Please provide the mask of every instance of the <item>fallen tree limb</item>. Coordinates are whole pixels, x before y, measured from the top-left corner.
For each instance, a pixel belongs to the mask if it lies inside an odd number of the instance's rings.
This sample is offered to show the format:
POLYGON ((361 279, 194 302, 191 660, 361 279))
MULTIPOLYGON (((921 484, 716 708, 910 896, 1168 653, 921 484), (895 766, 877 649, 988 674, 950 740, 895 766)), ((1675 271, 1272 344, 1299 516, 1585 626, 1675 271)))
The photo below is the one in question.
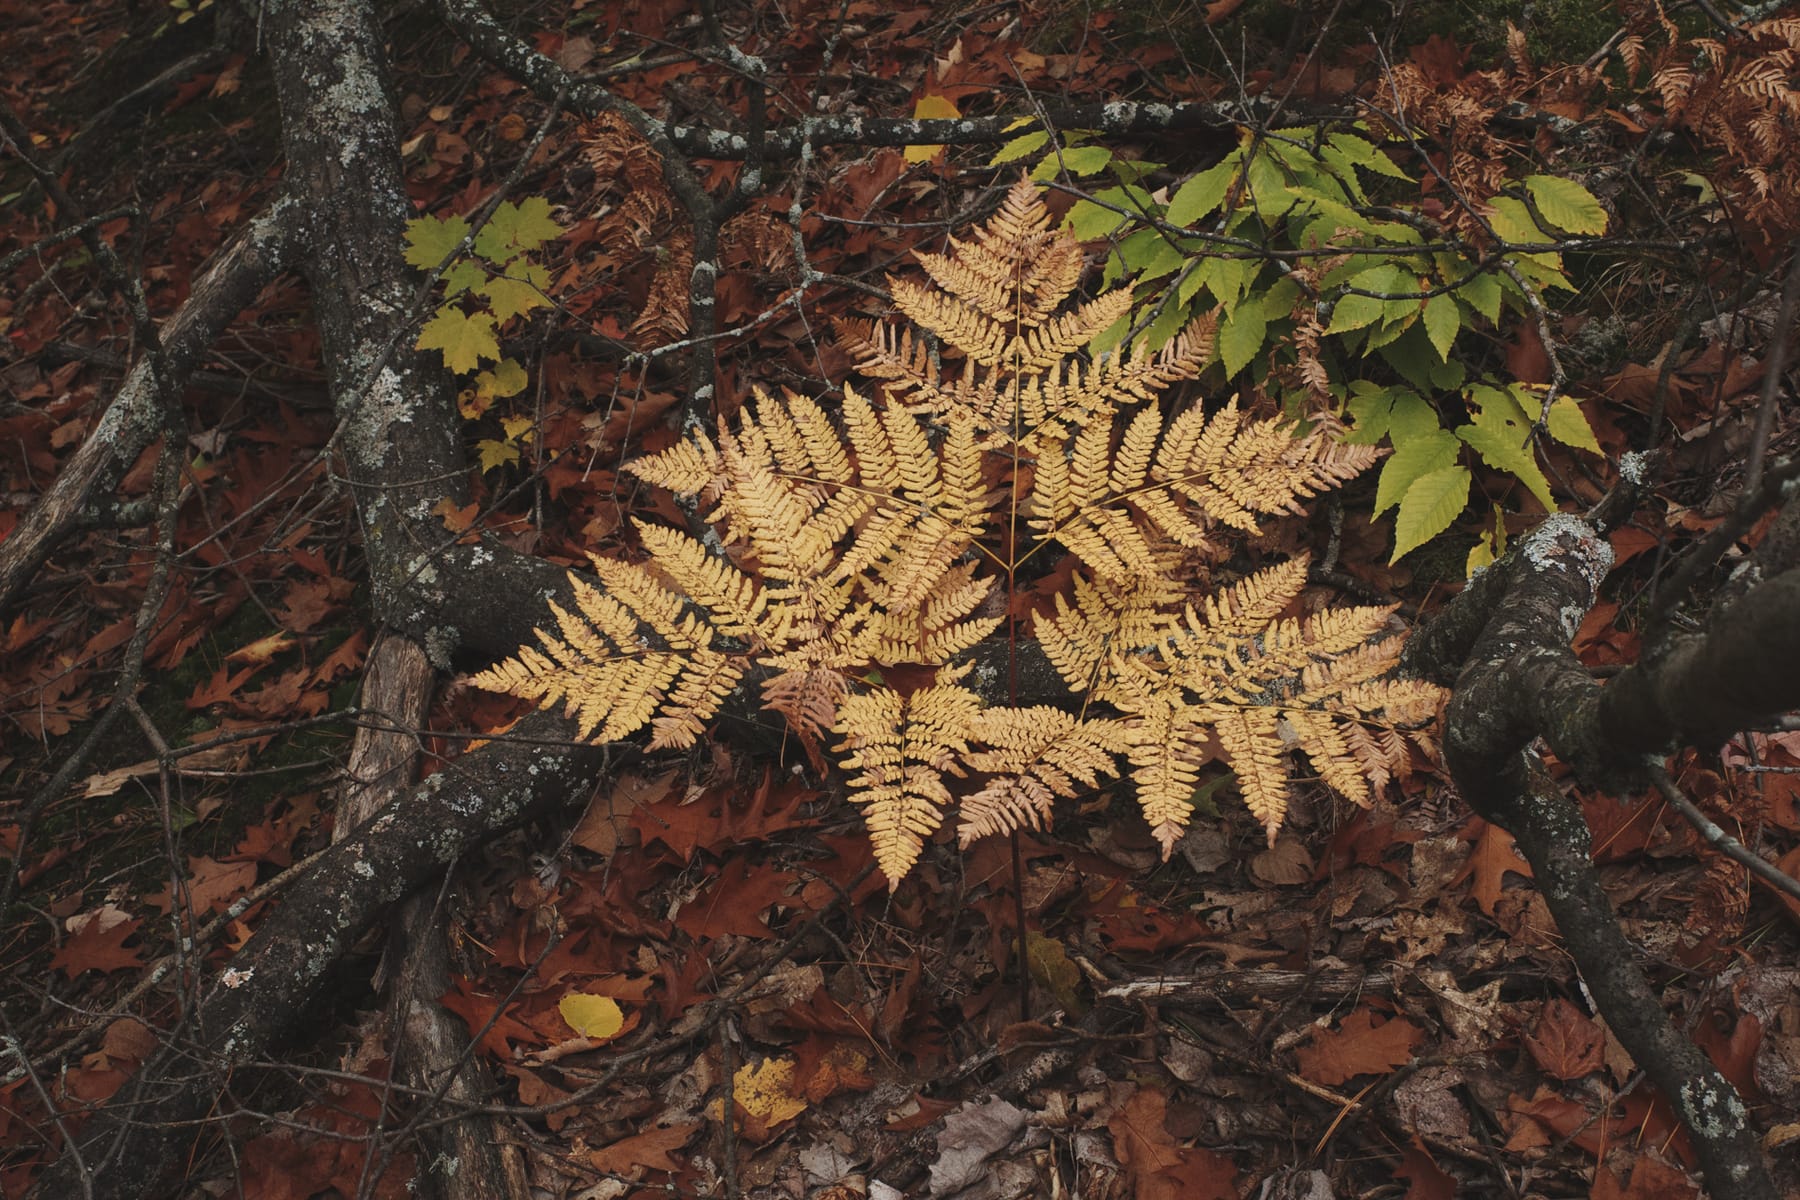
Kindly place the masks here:
POLYGON ((1530 746, 1540 735, 1589 782, 1610 789, 1629 788, 1646 753, 1664 754, 1677 739, 1703 745, 1750 716, 1779 711, 1800 698, 1799 574, 1788 572, 1754 590, 1732 607, 1733 619, 1710 634, 1677 639, 1665 656, 1633 666, 1603 689, 1582 669, 1569 644, 1612 563, 1612 549, 1593 527, 1576 517, 1553 516, 1474 582, 1408 647, 1407 666, 1455 689, 1445 723, 1445 760, 1470 807, 1514 837, 1606 1023, 1671 1104, 1693 1139, 1709 1190, 1734 1200, 1775 1200, 1777 1193, 1740 1098, 1706 1056, 1671 1023, 1601 887, 1583 815, 1548 777, 1530 746))
MULTIPOLYGON (((110 489, 162 431, 157 390, 148 358, 136 362, 93 428, 44 493, 32 505, 0 547, 0 615, 10 611, 35 571, 77 525, 92 496, 110 489)), ((162 352, 170 385, 183 386, 201 358, 236 316, 299 257, 295 202, 283 196, 254 218, 200 275, 187 299, 161 329, 162 352)))
MULTIPOLYGON (((540 811, 582 799, 604 763, 600 748, 569 744, 570 724, 548 714, 533 714, 516 726, 517 740, 497 740, 465 755, 415 787, 405 789, 349 837, 330 848, 263 921, 250 941, 204 988, 202 1001, 181 1031, 165 1031, 165 1045, 90 1122, 80 1137, 93 1196, 105 1200, 153 1194, 195 1133, 188 1125, 211 1118, 233 1068, 254 1060, 305 1015, 327 973, 377 915, 461 856, 540 811)), ((74 1157, 66 1153, 43 1175, 31 1194, 43 1200, 84 1195, 84 1181, 74 1157)))
MULTIPOLYGON (((397 1018, 392 1034, 392 1073, 426 1096, 473 1106, 493 1090, 484 1064, 471 1058, 467 1028, 438 1002, 451 987, 447 938, 440 893, 425 889, 402 902, 397 927, 400 936, 388 942, 375 986, 386 993, 397 1018)), ((403 637, 388 635, 371 650, 365 674, 361 705, 380 722, 360 724, 350 752, 336 833, 348 834, 410 786, 419 763, 418 734, 430 704, 435 674, 421 648, 403 637)), ((527 1193, 521 1156, 497 1137, 498 1117, 469 1112, 419 1130, 426 1149, 424 1161, 454 1163, 457 1169, 432 1174, 440 1200, 523 1200, 527 1193)), ((434 1106, 426 1103, 412 1116, 413 1125, 434 1106)), ((373 1166, 369 1177, 379 1179, 384 1163, 373 1166)))

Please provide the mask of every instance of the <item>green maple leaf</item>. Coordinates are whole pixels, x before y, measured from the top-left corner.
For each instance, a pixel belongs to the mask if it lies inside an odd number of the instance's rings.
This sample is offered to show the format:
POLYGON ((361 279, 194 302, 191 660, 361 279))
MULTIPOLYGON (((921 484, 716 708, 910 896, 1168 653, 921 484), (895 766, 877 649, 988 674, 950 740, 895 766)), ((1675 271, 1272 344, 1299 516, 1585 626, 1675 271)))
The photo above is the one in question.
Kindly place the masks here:
POLYGON ((550 307, 550 302, 544 294, 550 283, 550 275, 546 266, 517 260, 505 266, 503 275, 492 277, 474 290, 487 299, 496 318, 501 321, 529 312, 538 307, 550 307))
POLYGON ((446 364, 452 371, 462 374, 475 370, 484 359, 500 360, 495 319, 487 313, 467 314, 453 306, 445 305, 422 329, 416 348, 422 350, 436 349, 442 353, 446 364))
POLYGON ((494 439, 484 439, 477 442, 476 447, 482 471, 487 472, 499 466, 516 463, 519 459, 519 449, 515 444, 494 439))
POLYGON ((487 280, 488 272, 481 264, 468 260, 463 260, 454 264, 446 271, 441 280, 446 299, 452 299, 475 287, 479 286, 487 280))
POLYGON ((503 264, 522 254, 531 252, 546 242, 561 236, 563 229, 550 215, 550 205, 544 197, 532 196, 517 204, 505 202, 498 206, 493 215, 477 236, 474 243, 475 252, 492 263, 503 264))
POLYGON ((489 399, 509 397, 521 393, 529 380, 522 366, 514 359, 509 357, 500 361, 491 371, 484 371, 477 375, 474 382, 477 389, 489 399))
POLYGON ((442 218, 423 216, 408 222, 405 231, 407 246, 404 256, 406 263, 422 270, 434 270, 459 247, 470 230, 469 222, 461 217, 442 218))

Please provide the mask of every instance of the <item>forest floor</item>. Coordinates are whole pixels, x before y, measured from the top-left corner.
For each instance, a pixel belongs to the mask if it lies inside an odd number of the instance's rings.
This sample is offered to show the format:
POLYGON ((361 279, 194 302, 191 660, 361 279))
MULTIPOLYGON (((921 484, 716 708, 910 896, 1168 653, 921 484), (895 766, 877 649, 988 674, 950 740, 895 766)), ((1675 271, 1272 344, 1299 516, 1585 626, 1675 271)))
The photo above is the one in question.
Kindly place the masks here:
MULTIPOLYGON (((1364 812, 1305 784, 1272 847, 1215 764, 1195 823, 1166 863, 1127 794, 1101 789, 1044 833, 956 848, 940 838, 894 894, 874 868, 859 815, 777 734, 731 729, 676 760, 623 752, 583 812, 543 819, 458 865, 451 879, 456 986, 443 1002, 467 1022, 543 1195, 950 1196, 1687 1199, 1698 1195, 1687 1138, 1600 1021, 1509 836, 1472 815, 1429 762, 1364 812), (727 1080, 740 1120, 718 1120, 727 1080)), ((184 767, 172 811, 158 805, 155 752, 126 724, 22 855, 22 898, 0 930, 10 1032, 49 1063, 64 1119, 118 1090, 167 1007, 144 973, 168 952, 169 912, 181 900, 217 928, 207 952, 225 958, 281 896, 266 885, 326 843, 349 728, 324 718, 349 706, 371 640, 349 499, 319 454, 333 428, 303 285, 286 281, 265 293, 218 347, 189 394, 193 478, 206 497, 184 509, 185 563, 150 644, 142 707, 186 738, 262 730, 184 767), (93 1013, 115 1012, 99 1040, 79 1033, 93 1013)), ((593 125, 554 132, 515 192, 546 197, 566 229, 549 261, 557 307, 514 338, 531 382, 510 395, 471 385, 462 410, 483 472, 466 521, 569 567, 654 508, 618 471, 626 453, 669 445, 678 383, 661 359, 629 367, 621 355, 682 337, 683 232, 641 143, 593 125)), ((211 14, 95 0, 0 1, 14 73, 3 90, 92 210, 132 206, 105 228, 133 257, 159 316, 185 297, 195 268, 279 186, 279 115, 263 64, 213 43, 211 14)), ((1016 175, 979 146, 922 152, 837 146, 768 195, 726 232, 718 391, 730 408, 754 386, 816 390, 853 372, 826 332, 834 319, 882 314, 885 278, 987 214, 1016 175), (799 183, 809 266, 829 278, 797 303, 787 211, 799 183)), ((1747 1098, 1792 1184, 1800 1074, 1800 944, 1794 907, 1747 883, 1654 796, 1581 795, 1609 893, 1675 1014, 1747 1098)), ((1222 89, 1180 40, 1078 7, 848 5, 833 103, 910 116, 924 94, 971 106, 994 88, 1101 98, 1194 99, 1222 89)), ((250 1102, 283 1118, 251 1130, 194 1178, 195 1195, 399 1197, 416 1171, 407 1098, 384 1085, 389 1014, 368 982, 373 942, 250 1102)), ((134 531, 107 529, 55 560, 0 638, 0 845, 18 853, 6 806, 33 796, 104 701, 150 565, 134 531)), ((125 317, 65 298, 86 267, 67 256, 19 273, 0 290, 0 536, 81 440, 133 354, 125 317)), ((391 24, 409 184, 422 214, 466 213, 506 174, 543 116, 540 104, 410 9, 391 24)), ((1746 393, 1704 387, 1735 360, 1718 347, 1682 362, 1673 417, 1682 435, 1672 481, 1614 542, 1620 564, 1574 641, 1582 661, 1604 671, 1637 657, 1637 617, 1668 546, 1706 532, 1743 447, 1723 433, 1746 393)), ((1468 539, 1387 564, 1389 532, 1369 516, 1372 479, 1258 539, 1237 567, 1333 546, 1341 574, 1419 620, 1459 584, 1468 539)), ((1688 794, 1747 837, 1800 846, 1800 785, 1800 736, 1774 735, 1680 767, 1688 794)), ((698 22, 675 0, 511 12, 540 48, 578 70, 634 48, 650 58, 695 43, 698 22)), ((1619 309, 1632 361, 1578 383, 1614 404, 1654 380, 1660 327, 1628 280, 1579 300, 1590 315, 1619 309)), ((449 679, 421 736, 433 771, 524 709, 449 679)), ((22 1078, 0 1087, 0 1187, 18 1194, 56 1138, 22 1078)), ((801 2, 727 14, 791 62, 816 61, 841 6, 801 2)), ((679 58, 614 82, 643 107, 736 121, 679 58)), ((5 175, 0 253, 30 243, 54 223, 5 175)), ((1589 417, 1609 454, 1625 449, 1629 412, 1592 402, 1589 417)), ((1188 170, 1223 148, 1180 139, 1139 149, 1188 170)), ((148 494, 151 454, 119 490, 148 494)), ((1028 614, 1047 592, 1022 587, 1010 602, 1028 614)))

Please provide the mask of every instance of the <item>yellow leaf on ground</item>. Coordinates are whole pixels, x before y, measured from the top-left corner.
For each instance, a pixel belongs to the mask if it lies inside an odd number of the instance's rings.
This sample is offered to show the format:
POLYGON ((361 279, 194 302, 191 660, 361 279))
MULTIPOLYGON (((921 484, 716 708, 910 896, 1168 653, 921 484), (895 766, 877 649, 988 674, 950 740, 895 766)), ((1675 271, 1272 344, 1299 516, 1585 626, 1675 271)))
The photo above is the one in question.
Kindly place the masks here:
POLYGON ((595 1041, 608 1039, 617 1035, 624 1025, 623 1013, 617 1002, 610 997, 576 992, 564 994, 558 1005, 559 1011, 565 1022, 578 1034, 595 1041))

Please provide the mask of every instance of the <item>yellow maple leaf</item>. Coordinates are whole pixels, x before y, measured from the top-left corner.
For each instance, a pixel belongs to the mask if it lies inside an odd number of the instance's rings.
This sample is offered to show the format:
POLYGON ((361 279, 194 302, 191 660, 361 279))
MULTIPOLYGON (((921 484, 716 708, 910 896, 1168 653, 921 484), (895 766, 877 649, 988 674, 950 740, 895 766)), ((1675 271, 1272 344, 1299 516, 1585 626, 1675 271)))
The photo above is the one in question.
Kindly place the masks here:
POLYGON ((500 360, 494 317, 485 313, 467 314, 452 305, 444 305, 425 325, 415 346, 421 350, 440 350, 449 369, 459 374, 465 374, 476 369, 483 360, 500 360))

